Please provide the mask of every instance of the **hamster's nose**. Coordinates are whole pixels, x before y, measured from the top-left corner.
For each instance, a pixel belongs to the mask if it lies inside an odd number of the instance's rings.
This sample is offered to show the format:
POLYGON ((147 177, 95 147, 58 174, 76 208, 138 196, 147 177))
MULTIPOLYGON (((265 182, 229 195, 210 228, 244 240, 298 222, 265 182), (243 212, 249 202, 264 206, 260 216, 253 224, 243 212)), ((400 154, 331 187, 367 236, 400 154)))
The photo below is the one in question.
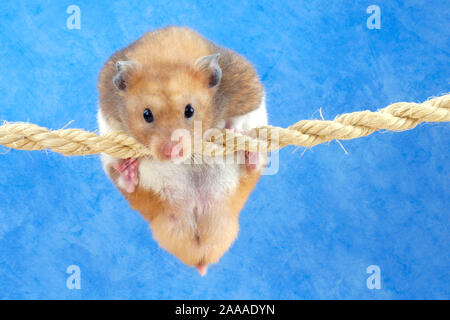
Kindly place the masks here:
POLYGON ((165 159, 170 160, 174 160, 182 157, 183 156, 183 152, 182 143, 172 142, 170 142, 163 145, 162 153, 165 159))

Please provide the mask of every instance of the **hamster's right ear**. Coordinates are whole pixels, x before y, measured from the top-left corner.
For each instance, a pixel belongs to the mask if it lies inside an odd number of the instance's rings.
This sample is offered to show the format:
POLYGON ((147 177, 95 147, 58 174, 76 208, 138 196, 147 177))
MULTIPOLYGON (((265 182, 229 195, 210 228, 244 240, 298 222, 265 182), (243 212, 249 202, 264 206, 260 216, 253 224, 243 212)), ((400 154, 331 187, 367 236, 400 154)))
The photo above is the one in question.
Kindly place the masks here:
POLYGON ((212 55, 200 57, 195 63, 195 65, 200 71, 208 73, 208 88, 212 88, 216 86, 220 83, 222 76, 222 71, 220 67, 219 62, 220 52, 212 55))
POLYGON ((116 67, 117 73, 113 79, 113 83, 118 90, 123 91, 127 90, 132 84, 133 78, 137 76, 137 75, 140 70, 140 64, 134 61, 116 61, 116 67))

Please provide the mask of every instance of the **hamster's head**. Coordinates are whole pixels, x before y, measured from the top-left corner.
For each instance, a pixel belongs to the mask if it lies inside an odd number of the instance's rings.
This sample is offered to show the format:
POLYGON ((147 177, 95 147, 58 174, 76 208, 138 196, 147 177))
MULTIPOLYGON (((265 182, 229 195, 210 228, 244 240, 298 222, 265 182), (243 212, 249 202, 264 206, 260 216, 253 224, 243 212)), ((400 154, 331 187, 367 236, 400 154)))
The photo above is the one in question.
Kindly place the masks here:
POLYGON ((201 57, 192 63, 169 63, 163 61, 149 65, 145 65, 135 61, 118 61, 116 65, 117 73, 113 80, 115 88, 123 99, 123 120, 131 135, 135 137, 139 142, 151 149, 158 160, 163 161, 169 161, 189 157, 191 153, 192 140, 195 134, 202 136, 206 130, 216 126, 215 115, 213 107, 214 97, 221 80, 222 72, 218 62, 219 54, 201 57))

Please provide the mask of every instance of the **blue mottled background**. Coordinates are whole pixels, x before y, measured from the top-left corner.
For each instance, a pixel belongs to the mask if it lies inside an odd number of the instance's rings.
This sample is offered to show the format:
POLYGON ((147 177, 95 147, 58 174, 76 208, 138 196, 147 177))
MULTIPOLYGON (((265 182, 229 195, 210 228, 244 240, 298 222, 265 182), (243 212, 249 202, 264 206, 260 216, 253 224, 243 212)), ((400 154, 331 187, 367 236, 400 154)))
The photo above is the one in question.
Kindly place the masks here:
MULTIPOLYGON (((450 299, 449 214, 450 203, 449 124, 424 124, 411 131, 399 133, 384 132, 356 140, 342 142, 348 154, 335 142, 292 154, 293 146, 281 150, 279 174, 263 177, 242 212, 240 236, 229 252, 203 278, 157 246, 145 221, 132 210, 104 174, 97 156, 67 158, 51 152, 29 152, 0 149, 0 298, 7 299, 97 299, 172 298, 239 299, 361 299, 450 299), (66 289, 66 268, 73 263, 81 268, 81 290, 66 289), (381 290, 368 290, 366 267, 377 264, 381 268, 382 286, 381 290)), ((0 1, 0 120, 27 121, 52 128, 61 128, 73 119, 71 126, 96 131, 97 75, 104 62, 114 51, 127 45, 148 30, 171 24, 190 26, 216 42, 240 52, 254 63, 266 87, 270 120, 273 125, 288 126, 299 119, 320 119, 320 107, 325 118, 333 118, 338 114, 365 109, 375 110, 397 101, 422 101, 449 91, 450 17, 448 1, 220 1, 0 1), (371 3, 381 7, 381 30, 368 30, 366 9, 371 3), (72 4, 81 7, 81 30, 68 30, 66 8, 72 4)))

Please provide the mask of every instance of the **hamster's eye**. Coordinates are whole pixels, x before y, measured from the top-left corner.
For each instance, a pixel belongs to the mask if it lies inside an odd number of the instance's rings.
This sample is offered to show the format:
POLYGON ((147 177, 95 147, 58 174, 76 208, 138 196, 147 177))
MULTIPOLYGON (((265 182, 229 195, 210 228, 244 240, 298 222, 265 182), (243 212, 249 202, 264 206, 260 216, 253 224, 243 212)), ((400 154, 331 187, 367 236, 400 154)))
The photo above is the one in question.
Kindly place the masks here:
POLYGON ((154 118, 152 113, 150 109, 148 108, 146 108, 143 113, 143 116, 146 122, 150 123, 153 122, 154 118))
POLYGON ((190 118, 192 117, 194 113, 194 108, 190 105, 192 104, 188 104, 185 108, 185 113, 184 113, 186 118, 190 118))

